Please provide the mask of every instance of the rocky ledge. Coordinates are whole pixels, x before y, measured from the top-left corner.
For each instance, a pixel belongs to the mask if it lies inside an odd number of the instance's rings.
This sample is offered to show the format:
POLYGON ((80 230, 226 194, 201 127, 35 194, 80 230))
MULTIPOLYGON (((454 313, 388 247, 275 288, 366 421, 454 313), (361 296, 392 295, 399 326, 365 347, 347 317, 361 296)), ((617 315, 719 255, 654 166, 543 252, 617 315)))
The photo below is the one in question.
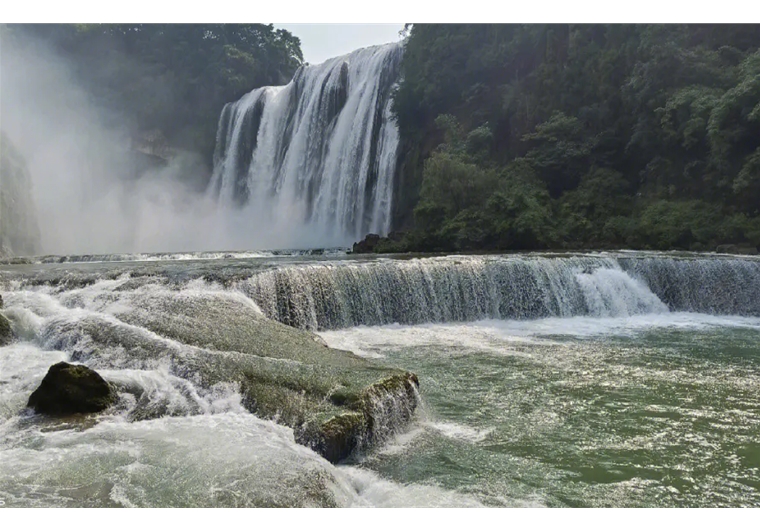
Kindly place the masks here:
MULTIPOLYGON (((267 318, 244 296, 221 292, 217 295, 186 296, 179 293, 166 292, 157 295, 121 293, 133 309, 119 315, 118 321, 90 316, 76 322, 54 322, 45 334, 58 337, 57 343, 63 345, 77 343, 88 345, 75 353, 75 360, 107 366, 113 349, 123 351, 137 363, 151 363, 157 360, 168 361, 176 374, 206 388, 230 382, 238 385, 246 408, 257 415, 292 427, 297 442, 312 448, 331 462, 337 462, 381 442, 408 422, 418 404, 418 377, 407 371, 386 367, 347 351, 330 348, 315 334, 284 325, 267 318)), ((138 414, 133 419, 144 419, 151 416, 138 414)))

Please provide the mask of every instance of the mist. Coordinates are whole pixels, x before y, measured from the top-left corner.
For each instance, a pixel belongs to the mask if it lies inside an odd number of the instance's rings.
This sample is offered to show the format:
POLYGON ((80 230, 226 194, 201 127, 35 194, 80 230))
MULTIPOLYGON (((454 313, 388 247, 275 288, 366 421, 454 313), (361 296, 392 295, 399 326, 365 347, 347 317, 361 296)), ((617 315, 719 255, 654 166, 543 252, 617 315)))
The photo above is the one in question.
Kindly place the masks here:
POLYGON ((72 65, 54 51, 22 34, 14 34, 12 39, 4 39, 0 51, 2 62, 0 77, 0 124, 25 157, 33 180, 33 192, 40 227, 42 253, 49 254, 160 252, 203 250, 230 250, 281 246, 282 238, 275 230, 259 235, 257 227, 263 226, 236 212, 217 209, 216 201, 205 195, 198 183, 207 181, 211 163, 192 151, 181 153, 164 166, 145 169, 140 153, 130 150, 131 132, 127 120, 112 109, 98 108, 93 102, 93 98, 78 82, 72 65))

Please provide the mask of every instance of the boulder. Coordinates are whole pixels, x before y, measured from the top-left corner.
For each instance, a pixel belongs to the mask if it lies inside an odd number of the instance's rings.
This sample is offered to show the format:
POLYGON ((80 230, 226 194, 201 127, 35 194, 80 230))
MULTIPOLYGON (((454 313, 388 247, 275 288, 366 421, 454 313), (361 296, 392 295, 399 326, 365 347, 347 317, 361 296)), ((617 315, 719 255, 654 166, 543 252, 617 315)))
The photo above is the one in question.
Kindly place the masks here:
POLYGON ((4 315, 0 314, 0 346, 4 346, 8 344, 12 341, 14 337, 10 322, 4 315))
POLYGON ((294 427, 295 438, 298 443, 308 446, 331 462, 336 463, 384 441, 405 424, 410 421, 417 405, 417 391, 419 387, 419 381, 415 373, 403 372, 385 378, 361 389, 355 393, 341 389, 329 396, 330 401, 348 412, 323 416, 320 420, 307 422, 294 427))
POLYGON ((370 253, 374 252, 375 248, 379 242, 381 238, 378 234, 368 234, 364 239, 358 242, 353 244, 352 252, 356 254, 363 253, 370 253))
POLYGON ((56 416, 62 416, 80 413, 92 413, 101 411, 112 405, 116 399, 115 393, 109 384, 95 371, 83 365, 74 365, 64 362, 59 362, 51 367, 39 386, 30 396, 27 406, 33 409, 38 413, 56 416))

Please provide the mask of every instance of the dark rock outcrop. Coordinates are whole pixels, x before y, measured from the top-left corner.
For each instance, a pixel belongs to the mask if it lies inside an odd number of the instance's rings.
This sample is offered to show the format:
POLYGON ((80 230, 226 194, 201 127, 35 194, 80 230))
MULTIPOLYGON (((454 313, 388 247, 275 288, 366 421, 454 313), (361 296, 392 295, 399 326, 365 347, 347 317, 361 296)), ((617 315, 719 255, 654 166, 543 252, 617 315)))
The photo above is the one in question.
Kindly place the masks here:
POLYGON ((379 242, 381 238, 378 234, 368 234, 364 239, 358 242, 353 244, 352 252, 356 254, 363 253, 370 253, 374 252, 375 248, 379 242))
POLYGON ((63 362, 59 362, 51 367, 39 386, 30 396, 27 406, 33 409, 38 413, 59 416, 81 413, 92 413, 101 411, 112 405, 116 398, 115 393, 111 387, 98 373, 83 365, 74 365, 63 362))
POLYGON ((410 421, 417 405, 417 392, 419 381, 416 375, 410 372, 404 372, 387 377, 364 388, 357 393, 348 392, 341 390, 334 392, 330 397, 331 402, 348 411, 315 421, 305 423, 295 428, 295 436, 297 442, 310 447, 329 461, 335 463, 361 451, 383 442, 401 427, 410 421))
POLYGON ((4 315, 0 314, 0 346, 4 346, 8 344, 12 341, 14 337, 11 326, 10 322, 4 315))
POLYGON ((355 254, 368 253, 394 253, 405 252, 409 250, 409 245, 406 240, 407 234, 403 232, 396 231, 389 233, 387 237, 382 237, 377 234, 369 234, 362 240, 354 244, 351 252, 355 254))

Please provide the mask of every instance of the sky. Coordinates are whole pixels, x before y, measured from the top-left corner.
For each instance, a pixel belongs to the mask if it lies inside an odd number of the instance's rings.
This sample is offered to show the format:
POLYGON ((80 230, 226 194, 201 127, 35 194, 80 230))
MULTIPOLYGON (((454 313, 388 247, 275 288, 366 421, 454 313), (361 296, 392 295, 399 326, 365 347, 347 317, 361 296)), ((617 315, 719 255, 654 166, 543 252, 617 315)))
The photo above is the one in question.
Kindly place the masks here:
POLYGON ((311 64, 318 64, 328 59, 345 54, 357 49, 373 45, 397 41, 400 39, 399 32, 403 29, 404 23, 392 24, 281 24, 274 23, 274 27, 285 29, 301 39, 301 47, 305 61, 311 64))

